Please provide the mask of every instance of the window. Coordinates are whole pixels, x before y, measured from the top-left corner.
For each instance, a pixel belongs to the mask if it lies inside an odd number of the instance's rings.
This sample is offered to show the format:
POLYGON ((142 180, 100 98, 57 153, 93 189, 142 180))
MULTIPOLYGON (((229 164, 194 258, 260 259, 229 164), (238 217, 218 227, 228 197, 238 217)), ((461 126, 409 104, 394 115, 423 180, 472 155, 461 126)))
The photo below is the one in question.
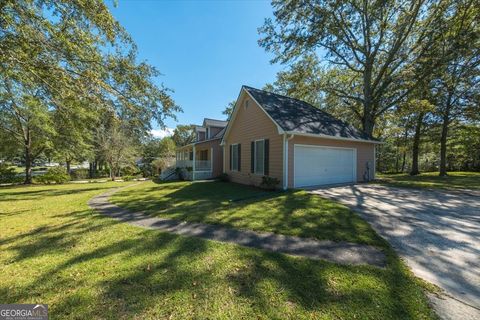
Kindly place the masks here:
POLYGON ((254 169, 254 173, 256 174, 263 175, 264 173, 265 153, 265 140, 257 140, 259 141, 255 141, 255 153, 254 160, 255 158, 254 169))
POLYGON ((239 145, 237 144, 233 145, 231 145, 231 170, 234 171, 239 171, 239 145))
POLYGON ((245 109, 248 109, 249 105, 249 99, 246 99, 245 102, 244 106, 245 104, 245 109))
POLYGON ((203 161, 207 161, 208 159, 208 150, 201 150, 199 155, 200 159, 199 160, 203 161))

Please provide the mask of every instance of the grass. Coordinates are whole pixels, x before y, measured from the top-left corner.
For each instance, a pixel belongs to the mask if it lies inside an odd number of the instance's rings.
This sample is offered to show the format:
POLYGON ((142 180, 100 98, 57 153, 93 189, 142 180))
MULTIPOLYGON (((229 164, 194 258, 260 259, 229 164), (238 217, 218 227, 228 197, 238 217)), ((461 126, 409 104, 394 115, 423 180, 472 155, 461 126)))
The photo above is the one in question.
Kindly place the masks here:
POLYGON ((164 183, 146 182, 117 193, 111 198, 112 202, 134 211, 142 211, 148 214, 185 221, 219 224, 240 229, 245 229, 270 232, 288 235, 368 244, 379 246, 383 245, 382 240, 366 222, 346 207, 336 202, 312 195, 304 191, 274 192, 264 191, 260 189, 232 183, 212 182, 174 182, 164 183))
POLYGON ((26 187, 22 186, 0 188, 0 272, 0 302, 5 303, 48 303, 51 319, 281 319, 428 319, 434 317, 426 302, 420 285, 385 244, 388 255, 388 266, 384 269, 368 266, 342 266, 326 262, 304 259, 226 244, 138 228, 103 216, 89 209, 86 204, 88 199, 111 188, 129 184, 108 182, 100 184, 77 184, 26 187))
POLYGON ((379 182, 400 187, 423 188, 447 189, 451 190, 460 189, 465 189, 480 190, 480 172, 449 172, 447 177, 442 177, 438 176, 438 172, 428 172, 430 173, 425 173, 415 176, 411 176, 407 174, 378 174, 379 182))

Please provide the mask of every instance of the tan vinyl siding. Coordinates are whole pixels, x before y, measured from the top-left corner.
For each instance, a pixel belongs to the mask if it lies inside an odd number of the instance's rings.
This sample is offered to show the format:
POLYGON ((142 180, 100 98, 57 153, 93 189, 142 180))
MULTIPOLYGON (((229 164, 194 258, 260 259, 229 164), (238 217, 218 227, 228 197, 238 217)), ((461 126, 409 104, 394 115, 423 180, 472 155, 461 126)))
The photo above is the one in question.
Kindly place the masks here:
POLYGON ((293 181, 294 173, 294 144, 315 145, 336 147, 357 148, 357 181, 359 182, 364 181, 363 177, 366 170, 366 165, 367 161, 370 162, 370 179, 373 179, 374 175, 374 162, 375 154, 374 152, 375 144, 364 142, 358 142, 337 140, 303 136, 295 136, 288 141, 288 173, 289 179, 288 185, 290 188, 294 185, 293 181))
POLYGON ((221 139, 216 139, 214 140, 207 141, 200 143, 195 144, 196 152, 197 153, 202 150, 206 150, 210 153, 211 148, 213 148, 213 156, 208 160, 213 160, 212 167, 213 167, 212 176, 215 178, 223 172, 223 151, 220 145, 221 139))
POLYGON ((257 175, 251 172, 251 142, 260 139, 269 139, 269 176, 274 177, 280 180, 279 188, 282 186, 283 174, 283 136, 278 133, 277 127, 273 122, 257 104, 243 91, 239 99, 237 114, 235 118, 230 125, 228 137, 225 138, 225 171, 233 182, 257 186, 261 183, 262 175, 257 175), (230 171, 230 144, 241 144, 241 172, 230 171), (249 99, 248 108, 245 108, 245 99, 249 99))

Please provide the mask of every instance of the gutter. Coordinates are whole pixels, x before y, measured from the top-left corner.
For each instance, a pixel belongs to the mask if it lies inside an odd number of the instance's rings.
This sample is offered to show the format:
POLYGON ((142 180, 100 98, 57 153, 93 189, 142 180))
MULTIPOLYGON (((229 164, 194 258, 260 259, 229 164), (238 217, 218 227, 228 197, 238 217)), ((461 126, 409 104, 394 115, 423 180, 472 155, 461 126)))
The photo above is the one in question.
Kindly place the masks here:
POLYGON ((322 134, 316 134, 304 133, 292 131, 287 131, 286 134, 296 135, 300 136, 313 137, 329 139, 334 140, 338 140, 356 142, 360 142, 378 144, 383 144, 386 142, 376 140, 358 139, 354 138, 350 138, 340 137, 322 134))

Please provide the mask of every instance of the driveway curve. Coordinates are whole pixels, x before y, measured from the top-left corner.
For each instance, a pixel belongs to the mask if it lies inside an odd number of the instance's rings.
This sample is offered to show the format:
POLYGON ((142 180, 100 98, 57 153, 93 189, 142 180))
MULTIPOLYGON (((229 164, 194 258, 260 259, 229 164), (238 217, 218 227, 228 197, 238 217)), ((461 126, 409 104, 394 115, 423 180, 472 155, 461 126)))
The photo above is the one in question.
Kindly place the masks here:
POLYGON ((391 187, 380 185, 358 185, 315 189, 311 192, 327 198, 335 199, 351 207, 370 223, 378 233, 391 243, 417 276, 440 287, 444 292, 440 295, 430 295, 431 302, 440 317, 444 319, 480 319, 480 193, 476 191, 423 190, 391 187))

